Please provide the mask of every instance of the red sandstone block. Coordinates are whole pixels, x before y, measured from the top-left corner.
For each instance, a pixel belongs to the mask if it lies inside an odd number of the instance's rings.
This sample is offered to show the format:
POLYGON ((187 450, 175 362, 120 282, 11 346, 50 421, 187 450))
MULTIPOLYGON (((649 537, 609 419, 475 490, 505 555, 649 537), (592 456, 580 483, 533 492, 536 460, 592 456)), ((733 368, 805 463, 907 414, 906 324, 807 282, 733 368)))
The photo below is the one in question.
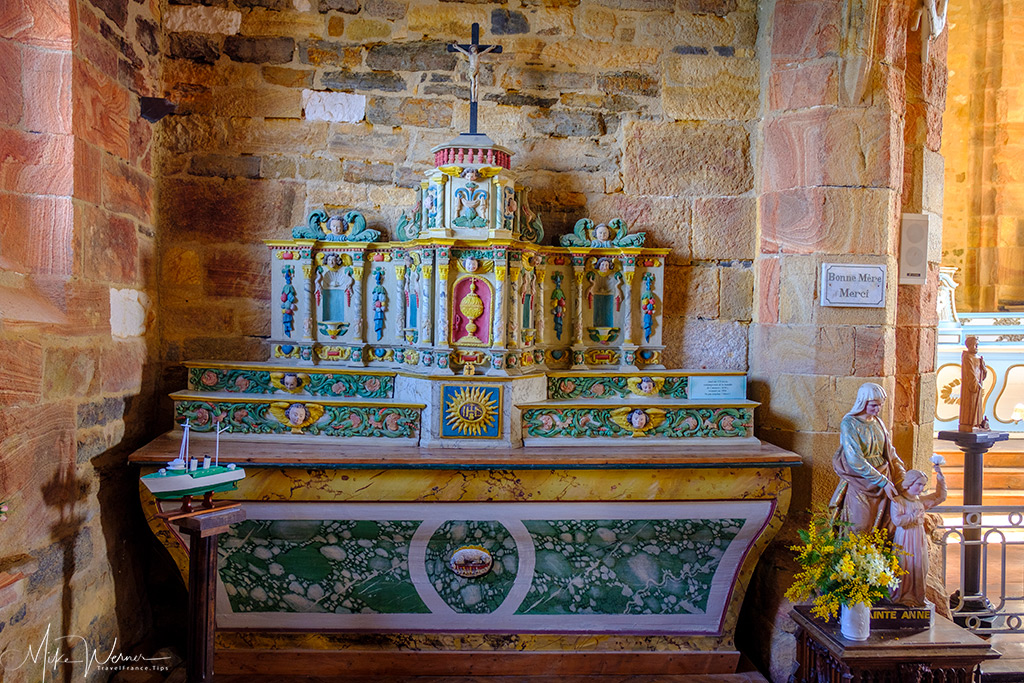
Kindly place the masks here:
POLYGON ((0 192, 0 251, 6 259, 31 272, 64 276, 72 275, 74 264, 73 258, 74 234, 72 203, 70 197, 44 197, 17 195, 0 192))
POLYGON ((777 69, 771 73, 769 81, 769 106, 771 110, 777 112, 800 109, 823 105, 838 105, 838 64, 836 59, 823 60, 784 69, 777 69))
POLYGON ((72 130, 71 93, 72 88, 71 69, 72 58, 70 53, 36 48, 26 48, 23 54, 23 95, 28 104, 25 108, 22 127, 30 131, 70 134, 72 130))
POLYGON ((43 365, 42 348, 37 342, 21 339, 0 339, 0 405, 24 405, 36 403, 41 399, 43 365))
POLYGON ((263 249, 256 247, 251 249, 219 249, 209 254, 205 260, 206 275, 204 285, 204 293, 209 296, 243 297, 253 299, 270 300, 270 268, 263 249))
MULTIPOLYGON (((882 53, 882 62, 890 65, 899 70, 905 69, 908 64, 908 51, 915 50, 920 54, 920 34, 916 32, 908 35, 910 8, 906 2, 896 2, 894 3, 882 3, 879 7, 879 27, 877 33, 878 44, 876 50, 882 53)), ((920 58, 915 58, 911 62, 920 62, 920 58)))
POLYGON ((101 168, 103 153, 95 146, 75 136, 74 141, 74 197, 98 206, 101 202, 101 168))
POLYGON ((893 373, 893 361, 891 357, 891 350, 887 349, 887 328, 882 326, 857 326, 854 330, 854 375, 862 377, 875 377, 886 376, 893 373))
POLYGON ((67 0, 4 0, 0 5, 0 37, 16 40, 21 43, 54 49, 70 50, 72 34, 70 4, 67 0))
POLYGON ((919 374, 920 361, 920 345, 921 337, 919 327, 897 327, 896 332, 896 373, 900 375, 919 374))
POLYGON ((757 262, 758 268, 758 276, 757 291, 755 297, 758 301, 758 324, 773 324, 779 322, 781 261, 778 257, 763 257, 757 262))
POLYGON ((918 391, 920 378, 916 373, 907 375, 897 375, 893 400, 894 412, 893 423, 909 423, 914 421, 917 415, 918 391))
POLYGON ((822 107, 810 110, 779 115, 770 119, 765 127, 765 162, 762 173, 765 191, 776 191, 809 186, 832 185, 852 187, 891 187, 897 182, 896 169, 889 145, 899 133, 898 120, 889 111, 878 108, 864 109, 837 109, 822 107))
POLYGON ((888 253, 886 237, 895 193, 887 189, 870 188, 803 187, 787 191, 766 193, 761 198, 762 232, 762 251, 766 253, 794 253, 801 254, 826 253, 881 254, 888 253))
POLYGON ((130 155, 128 160, 136 168, 146 175, 151 174, 151 145, 153 125, 139 116, 132 116, 129 132, 130 155))
POLYGON ((120 158, 127 158, 129 153, 128 134, 129 97, 127 91, 97 70, 80 59, 74 59, 74 72, 73 105, 75 113, 73 124, 74 133, 93 143, 120 158))
POLYGON ((84 235, 81 258, 83 276, 94 281, 122 285, 134 285, 137 277, 137 265, 138 243, 135 223, 127 218, 115 215, 93 206, 81 204, 76 207, 76 221, 84 235))
POLYGON ((139 392, 142 380, 143 368, 147 360, 147 348, 144 340, 138 340, 116 341, 112 346, 102 349, 100 357, 100 374, 103 392, 139 392))
POLYGON ((897 326, 925 327, 936 325, 938 320, 937 305, 938 281, 938 264, 930 263, 928 268, 927 279, 925 285, 902 285, 897 288, 897 326))
POLYGON ((841 38, 840 31, 842 24, 842 3, 837 0, 782 0, 776 3, 773 25, 772 48, 772 59, 777 62, 791 62, 815 59, 839 51, 841 38))
POLYGON ((27 194, 50 195, 71 195, 73 180, 72 166, 73 156, 73 141, 71 135, 54 135, 43 133, 28 133, 8 128, 0 128, 0 189, 27 194))
POLYGON ((22 49, 17 43, 0 39, 0 124, 9 125, 15 125, 21 120, 23 107, 21 78, 22 58, 22 49))
POLYGON ((75 455, 74 422, 74 407, 70 401, 33 405, 31 416, 31 428, 26 427, 26 413, 23 407, 0 410, 0 471, 4 472, 4 492, 20 492, 17 517, 5 522, 8 526, 20 519, 25 520, 26 528, 38 528, 39 521, 55 513, 54 509, 44 503, 39 492, 49 481, 52 486, 58 464, 73 464, 75 455))
POLYGON ((59 309, 67 316, 66 334, 85 335, 99 333, 109 333, 110 325, 110 285, 93 283, 83 280, 69 280, 65 277, 49 276, 37 276, 32 279, 41 292, 59 309))
POLYGON ((148 221, 152 211, 152 179, 139 171, 110 156, 105 156, 102 165, 102 186, 103 206, 111 211, 128 214, 140 220, 148 221))
POLYGON ((112 44, 101 36, 94 30, 81 26, 79 30, 77 43, 78 51, 84 59, 110 79, 116 81, 118 74, 118 53, 112 44))

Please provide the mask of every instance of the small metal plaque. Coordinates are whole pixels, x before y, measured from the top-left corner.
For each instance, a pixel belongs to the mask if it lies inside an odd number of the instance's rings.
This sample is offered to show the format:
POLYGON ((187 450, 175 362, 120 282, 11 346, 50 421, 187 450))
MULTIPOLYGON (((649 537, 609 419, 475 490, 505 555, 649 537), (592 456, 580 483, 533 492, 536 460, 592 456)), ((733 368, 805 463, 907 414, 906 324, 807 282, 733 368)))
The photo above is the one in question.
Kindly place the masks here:
POLYGON ((820 305, 834 307, 868 307, 883 308, 885 304, 886 281, 887 267, 883 264, 853 264, 823 263, 821 271, 820 305))

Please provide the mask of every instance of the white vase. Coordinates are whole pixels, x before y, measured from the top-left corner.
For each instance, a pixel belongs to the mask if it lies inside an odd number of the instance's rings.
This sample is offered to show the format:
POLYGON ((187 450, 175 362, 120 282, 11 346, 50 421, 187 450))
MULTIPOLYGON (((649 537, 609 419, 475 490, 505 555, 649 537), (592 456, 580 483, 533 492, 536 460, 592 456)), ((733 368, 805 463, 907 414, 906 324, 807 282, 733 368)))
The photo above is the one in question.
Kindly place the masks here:
POLYGON ((847 639, 860 641, 867 640, 870 634, 870 625, 871 609, 869 605, 862 603, 858 603, 851 606, 842 605, 840 612, 840 626, 841 634, 847 639))

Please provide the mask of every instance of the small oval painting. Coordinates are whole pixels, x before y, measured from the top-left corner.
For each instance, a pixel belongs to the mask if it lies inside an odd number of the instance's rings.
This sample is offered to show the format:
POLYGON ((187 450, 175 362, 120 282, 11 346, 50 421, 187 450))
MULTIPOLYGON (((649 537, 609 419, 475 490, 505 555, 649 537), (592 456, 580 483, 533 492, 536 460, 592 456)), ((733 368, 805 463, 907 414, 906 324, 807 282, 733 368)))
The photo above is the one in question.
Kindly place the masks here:
POLYGON ((454 551, 449 560, 449 568, 455 573, 460 576, 469 578, 481 576, 489 572, 492 566, 492 558, 489 552, 480 546, 463 546, 454 551))

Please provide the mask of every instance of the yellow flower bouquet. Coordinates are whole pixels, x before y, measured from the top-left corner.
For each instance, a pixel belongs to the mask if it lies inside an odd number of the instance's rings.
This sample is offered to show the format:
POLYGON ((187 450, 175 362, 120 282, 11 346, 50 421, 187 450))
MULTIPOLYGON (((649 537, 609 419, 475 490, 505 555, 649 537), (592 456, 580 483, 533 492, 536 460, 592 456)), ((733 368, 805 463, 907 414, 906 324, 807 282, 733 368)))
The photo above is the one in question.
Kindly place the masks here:
POLYGON ((900 547, 893 545, 886 530, 878 528, 864 534, 836 530, 827 515, 819 513, 812 520, 808 530, 800 530, 799 535, 804 544, 790 547, 799 554, 796 559, 803 569, 797 573, 794 583, 785 594, 790 601, 800 601, 814 594, 812 614, 825 619, 837 616, 841 606, 873 605, 885 598, 899 585, 899 577, 907 572, 899 565, 900 547))

